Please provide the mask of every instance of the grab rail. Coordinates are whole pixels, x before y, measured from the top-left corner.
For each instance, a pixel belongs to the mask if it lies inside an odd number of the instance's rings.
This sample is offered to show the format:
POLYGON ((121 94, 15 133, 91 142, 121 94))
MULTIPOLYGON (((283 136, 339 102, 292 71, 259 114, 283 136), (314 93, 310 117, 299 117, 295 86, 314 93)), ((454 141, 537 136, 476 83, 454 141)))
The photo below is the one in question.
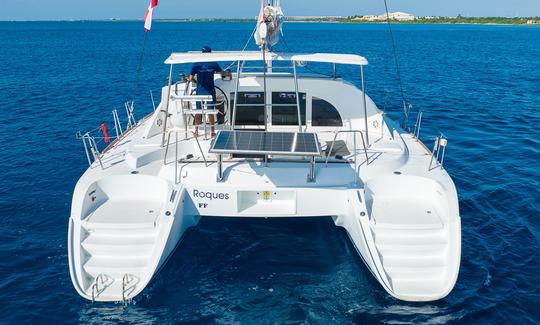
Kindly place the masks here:
MULTIPOLYGON (((171 133, 175 132, 175 184, 179 183, 178 182, 178 163, 179 159, 178 138, 178 133, 183 131, 180 130, 174 129, 173 130, 169 130, 168 133, 167 140, 165 146, 164 165, 168 164, 167 163, 167 158, 169 150, 171 137, 171 133)), ((208 167, 208 162, 205 155, 199 140, 195 133, 196 132, 192 132, 197 145, 205 164, 205 167, 208 167)))
POLYGON ((130 101, 132 102, 125 102, 124 104, 126 112, 126 114, 128 118, 128 128, 130 128, 136 124, 136 121, 133 114, 134 110, 134 101, 130 101))
POLYGON ((122 280, 122 299, 124 303, 125 304, 127 300, 126 297, 126 289, 127 285, 131 282, 130 277, 130 275, 126 273, 123 277, 122 280))
POLYGON ((357 148, 356 133, 359 133, 361 135, 363 146, 364 152, 366 159, 366 164, 369 165, 369 157, 367 153, 367 148, 365 139, 363 134, 362 131, 358 130, 336 130, 332 144, 329 151, 328 150, 327 156, 325 161, 325 165, 327 166, 329 159, 334 147, 338 135, 342 133, 354 133, 354 139, 353 137, 354 147, 354 152, 355 174, 355 183, 359 182, 358 181, 358 176, 357 172, 358 168, 357 155, 357 148))
POLYGON ((414 132, 414 136, 418 139, 419 137, 420 131, 423 115, 423 111, 419 110, 421 111, 418 111, 417 119, 416 120, 414 132))
POLYGON ((117 109, 114 109, 112 112, 114 123, 114 125, 116 133, 116 137, 118 138, 123 135, 124 132, 123 131, 118 113, 117 109))
POLYGON ((95 278, 95 282, 92 286, 92 301, 94 304, 96 295, 96 293, 99 293, 99 290, 98 285, 99 281, 97 280, 101 279, 101 283, 102 285, 105 284, 105 278, 104 280, 105 275, 104 274, 100 274, 95 278))
POLYGON ((91 152, 94 159, 94 161, 98 161, 102 169, 104 169, 103 164, 101 159, 101 155, 94 137, 91 136, 89 131, 88 133, 82 134, 78 131, 76 135, 77 139, 78 139, 82 140, 86 155, 88 163, 91 168, 92 164, 92 161, 90 157, 91 152))
POLYGON ((432 151, 431 162, 430 160, 429 170, 432 170, 432 166, 434 161, 436 162, 435 168, 434 169, 439 166, 442 170, 443 168, 444 160, 445 156, 446 148, 448 144, 448 140, 447 137, 442 134, 441 135, 435 138, 435 141, 434 146, 432 151), (441 153, 442 150, 442 155, 441 153))
POLYGON ((155 102, 153 94, 153 92, 154 91, 150 90, 150 95, 153 108, 154 112, 155 112, 157 108, 155 102))

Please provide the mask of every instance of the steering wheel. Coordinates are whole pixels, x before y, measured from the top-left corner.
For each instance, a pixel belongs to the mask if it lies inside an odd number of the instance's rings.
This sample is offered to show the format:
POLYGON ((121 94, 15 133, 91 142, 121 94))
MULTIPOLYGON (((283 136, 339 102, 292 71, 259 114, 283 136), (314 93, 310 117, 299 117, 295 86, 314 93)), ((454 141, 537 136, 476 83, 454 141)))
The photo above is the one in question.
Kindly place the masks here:
POLYGON ((223 124, 227 123, 226 117, 229 110, 229 99, 225 92, 219 87, 215 86, 216 94, 216 100, 215 104, 219 111, 219 114, 223 116, 223 124))
MULTIPOLYGON (((214 86, 216 95, 216 100, 215 105, 216 107, 219 111, 219 115, 223 116, 223 123, 221 124, 225 124, 229 121, 226 120, 227 114, 229 110, 229 99, 226 93, 220 87, 216 86, 214 86)), ((192 95, 196 93, 196 89, 194 86, 192 89, 191 87, 190 95, 192 95)))

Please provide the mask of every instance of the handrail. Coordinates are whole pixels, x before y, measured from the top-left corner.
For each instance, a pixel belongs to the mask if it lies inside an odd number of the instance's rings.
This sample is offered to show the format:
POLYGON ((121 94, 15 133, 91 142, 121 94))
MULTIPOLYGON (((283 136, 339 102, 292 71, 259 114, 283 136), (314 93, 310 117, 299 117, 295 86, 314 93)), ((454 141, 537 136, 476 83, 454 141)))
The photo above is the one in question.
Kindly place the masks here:
MULTIPOLYGON (((113 120, 116 136, 108 136, 98 137, 90 135, 100 131, 101 127, 98 127, 83 134, 79 130, 76 134, 77 140, 82 140, 89 166, 92 167, 93 162, 90 156, 91 153, 95 161, 98 161, 102 169, 104 169, 101 157, 105 154, 112 148, 116 146, 119 142, 134 130, 140 124, 154 114, 154 111, 137 122, 133 114, 134 110, 134 101, 125 102, 124 105, 128 119, 127 127, 124 131, 122 127, 117 108, 112 110, 113 120), (102 140, 103 139, 113 139, 101 153, 97 144, 96 139, 102 140)), ((153 99, 153 95, 151 91, 151 96, 155 111, 156 108, 153 99)))
POLYGON ((117 109, 114 109, 112 112, 114 123, 114 125, 116 133, 116 137, 119 138, 124 133, 122 128, 118 113, 117 109))
POLYGON ((91 152, 94 159, 94 161, 98 161, 102 169, 104 169, 103 164, 101 159, 101 155, 94 137, 91 136, 89 131, 88 133, 82 134, 79 131, 76 135, 76 138, 82 140, 85 151, 90 168, 92 165, 92 161, 90 157, 91 152))
MULTIPOLYGON (((164 164, 165 166, 167 163, 167 158, 169 150, 170 144, 171 133, 175 132, 175 184, 179 183, 178 182, 178 163, 179 159, 178 138, 178 133, 183 131, 176 129, 172 129, 174 130, 169 130, 165 147, 164 164)), ((199 140, 197 136, 196 136, 194 132, 192 132, 200 152, 205 164, 205 167, 208 167, 208 162, 205 155, 199 140)))
POLYGON ((154 112, 155 112, 157 108, 155 102, 152 90, 150 90, 150 95, 153 108, 154 112))
MULTIPOLYGON (((194 132, 193 133, 193 134, 199 149, 202 157, 205 163, 205 167, 209 167, 208 166, 207 160, 204 154, 204 151, 203 151, 197 136, 196 136, 194 132)), ((177 156, 177 160, 178 162, 178 158, 177 156)))
MULTIPOLYGON (((202 122, 204 126, 205 139, 208 139, 207 124, 208 124, 206 120, 207 115, 216 115, 219 113, 216 109, 217 104, 213 101, 213 97, 210 95, 172 95, 169 100, 174 102, 179 101, 181 105, 181 112, 183 119, 185 132, 187 138, 188 128, 186 116, 187 114, 202 115, 202 122), (200 103, 200 109, 193 107, 189 111, 184 107, 186 102, 189 105, 193 106, 200 103)), ((178 109, 175 113, 178 114, 178 109)))
POLYGON ((126 302, 126 287, 131 281, 129 277, 129 274, 125 273, 122 279, 122 299, 125 304, 126 302))
POLYGON ((134 102, 132 101, 130 102, 125 102, 124 104, 126 111, 126 112, 128 119, 128 128, 130 128, 136 124, 136 122, 133 114, 134 108, 134 102))
POLYGON ((354 152, 355 174, 355 183, 359 182, 358 181, 358 177, 357 173, 358 167, 357 156, 357 152, 356 133, 359 133, 361 136, 365 155, 366 159, 366 164, 369 165, 369 157, 367 153, 367 148, 365 139, 363 134, 362 131, 358 130, 336 130, 334 138, 332 142, 332 144, 329 151, 328 150, 327 156, 325 162, 326 167, 328 164, 329 159, 333 149, 338 135, 342 133, 354 133, 354 152))
POLYGON ((441 132, 441 135, 435 138, 435 141, 434 146, 432 152, 430 163, 428 170, 432 171, 432 166, 435 159, 436 165, 434 169, 438 166, 442 169, 443 169, 444 160, 445 156, 446 148, 448 144, 448 138, 444 135, 441 132), (441 153, 441 147, 442 149, 442 156, 441 153))
POLYGON ((415 125, 414 134, 415 137, 418 138, 419 138, 420 131, 422 119, 423 117, 423 111, 420 110, 418 113, 415 125))
POLYGON ((101 283, 102 285, 105 283, 104 274, 99 274, 95 279, 95 281, 93 285, 92 286, 92 302, 95 302, 96 293, 99 293, 99 290, 98 285, 99 281, 97 280, 101 279, 101 283))

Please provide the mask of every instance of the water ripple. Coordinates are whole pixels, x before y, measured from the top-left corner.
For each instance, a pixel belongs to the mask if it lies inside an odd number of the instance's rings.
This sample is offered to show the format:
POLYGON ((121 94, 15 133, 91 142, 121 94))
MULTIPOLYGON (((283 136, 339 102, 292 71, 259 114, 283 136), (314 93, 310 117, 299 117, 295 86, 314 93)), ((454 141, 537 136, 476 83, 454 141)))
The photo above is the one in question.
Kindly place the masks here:
MULTIPOLYGON (((472 323, 540 323, 540 286, 540 231, 537 220, 540 210, 540 141, 537 130, 540 123, 540 46, 540 29, 492 26, 394 26, 406 93, 415 108, 426 111, 421 136, 428 145, 441 130, 450 138, 446 167, 458 187, 462 220, 462 264, 455 291, 442 301, 427 303, 405 303, 389 297, 366 269, 344 231, 333 226, 331 219, 256 220, 220 219, 203 220, 198 228, 190 230, 169 263, 141 295, 128 305, 89 303, 80 298, 72 287, 67 266, 66 236, 72 191, 86 164, 81 144, 74 140, 75 131, 93 129, 102 122, 112 123, 110 111, 131 96, 142 35, 139 23, 101 22, 0 23, 0 108, 0 145, 2 149, 0 193, 2 224, 0 231, 0 318, 4 322, 117 324, 240 323, 329 324, 364 323, 417 324, 472 323)), ((371 61, 366 73, 369 93, 394 119, 399 117, 400 98, 385 26, 346 24, 290 24, 284 29, 288 44, 296 51, 361 52, 371 61)), ((146 53, 136 114, 140 118, 152 110, 147 90, 162 87, 168 69, 161 63, 171 50, 183 51, 196 49, 207 43, 220 50, 241 48, 252 29, 252 24, 192 23, 156 23, 146 53)), ((338 72, 351 81, 358 82, 358 72, 350 67, 340 67, 338 72)), ((311 68, 329 73, 329 68, 313 64, 311 68)))

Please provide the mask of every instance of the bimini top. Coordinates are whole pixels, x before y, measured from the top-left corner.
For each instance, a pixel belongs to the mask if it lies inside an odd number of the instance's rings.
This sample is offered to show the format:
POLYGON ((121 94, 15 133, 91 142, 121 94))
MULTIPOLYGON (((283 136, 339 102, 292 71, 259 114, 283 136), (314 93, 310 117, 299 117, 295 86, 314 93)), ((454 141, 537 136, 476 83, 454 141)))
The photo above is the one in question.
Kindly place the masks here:
MULTIPOLYGON (((198 52, 172 53, 170 57, 164 62, 167 64, 186 64, 200 62, 222 62, 245 61, 263 61, 263 53, 260 51, 241 51, 231 52, 224 51, 222 52, 216 52, 206 53, 198 52)), ((351 54, 317 53, 310 54, 296 53, 284 53, 266 52, 266 60, 279 61, 312 62, 329 63, 349 65, 359 65, 363 66, 368 64, 367 59, 362 56, 351 54)))

